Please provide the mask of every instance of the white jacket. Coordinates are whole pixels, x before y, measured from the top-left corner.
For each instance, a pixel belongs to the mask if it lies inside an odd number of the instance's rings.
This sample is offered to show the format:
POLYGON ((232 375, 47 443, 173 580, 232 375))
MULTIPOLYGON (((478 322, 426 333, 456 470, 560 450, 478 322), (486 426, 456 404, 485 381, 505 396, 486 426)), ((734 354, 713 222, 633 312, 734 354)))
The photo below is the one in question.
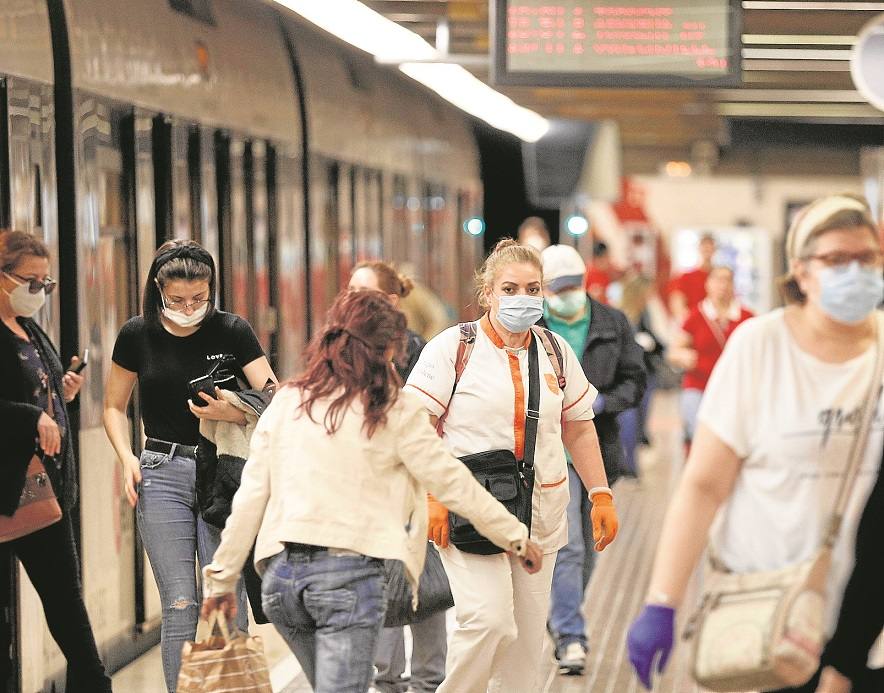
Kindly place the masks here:
POLYGON ((479 531, 502 548, 523 556, 529 530, 479 485, 463 464, 449 453, 433 429, 419 397, 403 390, 387 416, 387 422, 369 439, 363 430, 362 403, 354 403, 343 417, 339 430, 330 436, 323 425, 327 403, 315 402, 312 420, 299 410, 300 392, 292 386, 281 388, 259 421, 251 441, 250 455, 213 563, 204 568, 205 594, 212 596, 232 591, 257 534, 255 565, 261 574, 268 560, 283 550, 287 541, 351 550, 371 557, 402 560, 412 585, 416 585, 423 568, 427 535, 427 489, 453 511, 471 520, 479 531))

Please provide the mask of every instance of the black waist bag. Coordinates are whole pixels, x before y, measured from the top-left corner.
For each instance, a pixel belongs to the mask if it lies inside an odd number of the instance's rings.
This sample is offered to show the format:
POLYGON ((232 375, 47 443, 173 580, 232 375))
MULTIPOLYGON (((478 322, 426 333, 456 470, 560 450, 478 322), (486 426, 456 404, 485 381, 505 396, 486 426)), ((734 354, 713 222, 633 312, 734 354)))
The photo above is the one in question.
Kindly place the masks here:
MULTIPOLYGON (((502 449, 476 453, 458 458, 466 465, 478 482, 512 514, 531 530, 533 492, 535 479, 534 457, 539 416, 539 401, 540 397, 538 351, 533 333, 529 350, 529 388, 525 432, 524 461, 518 461, 512 451, 502 449)), ((487 555, 502 553, 502 549, 486 538, 466 519, 452 512, 449 515, 449 539, 459 550, 469 553, 487 555)))

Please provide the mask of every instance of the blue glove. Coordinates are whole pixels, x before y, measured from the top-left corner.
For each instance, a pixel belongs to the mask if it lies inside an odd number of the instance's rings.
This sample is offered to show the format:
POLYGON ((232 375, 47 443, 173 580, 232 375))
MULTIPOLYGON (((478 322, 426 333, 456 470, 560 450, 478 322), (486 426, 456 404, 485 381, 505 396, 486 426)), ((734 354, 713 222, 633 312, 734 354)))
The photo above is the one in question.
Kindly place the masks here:
POLYGON ((605 405, 605 396, 602 394, 598 394, 592 405, 593 414, 598 415, 604 411, 605 405))
POLYGON ((659 656, 657 672, 662 673, 667 663, 673 647, 675 609, 660 605, 645 605, 644 609, 630 627, 627 637, 627 646, 629 659, 642 683, 650 691, 652 687, 651 671, 655 657, 659 656))

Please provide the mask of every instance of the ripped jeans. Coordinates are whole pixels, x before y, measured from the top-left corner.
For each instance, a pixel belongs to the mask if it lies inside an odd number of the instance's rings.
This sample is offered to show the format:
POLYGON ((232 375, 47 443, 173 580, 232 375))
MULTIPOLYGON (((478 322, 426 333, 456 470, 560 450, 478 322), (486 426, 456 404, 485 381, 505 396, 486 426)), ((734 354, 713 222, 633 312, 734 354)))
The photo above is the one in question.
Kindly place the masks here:
MULTIPOLYGON (((181 661, 181 650, 185 641, 194 639, 199 615, 201 587, 197 582, 195 559, 201 567, 211 562, 214 553, 220 543, 220 530, 204 522, 199 515, 196 494, 196 462, 192 457, 144 451, 141 456, 141 482, 136 512, 138 528, 159 589, 162 611, 161 653, 165 680, 169 693, 175 693, 181 661)), ((244 592, 241 581, 237 591, 240 596, 237 624, 240 629, 248 630, 248 618, 244 592)))

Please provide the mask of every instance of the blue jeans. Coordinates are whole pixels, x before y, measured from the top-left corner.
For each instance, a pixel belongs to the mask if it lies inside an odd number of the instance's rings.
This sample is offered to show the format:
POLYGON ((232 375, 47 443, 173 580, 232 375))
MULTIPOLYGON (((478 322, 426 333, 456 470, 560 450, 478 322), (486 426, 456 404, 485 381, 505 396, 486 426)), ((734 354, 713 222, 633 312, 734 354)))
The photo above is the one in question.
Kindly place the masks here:
MULTIPOLYGON (((196 461, 191 457, 144 451, 141 456, 141 482, 136 513, 138 528, 158 586, 162 607, 161 653, 167 690, 172 693, 176 690, 182 647, 186 641, 195 639, 201 594, 196 574, 196 558, 201 567, 209 564, 220 542, 220 530, 204 522, 199 515, 196 496, 196 461)), ((240 582, 237 590, 240 597, 237 624, 240 629, 248 630, 248 616, 244 591, 240 582)))
POLYGON ((650 404, 650 399, 655 387, 655 378, 649 374, 646 388, 642 399, 638 406, 621 412, 618 416, 621 443, 624 450, 624 461, 626 472, 634 477, 638 475, 636 452, 640 437, 645 433, 645 423, 650 404))
POLYGON ((274 557, 267 568, 262 580, 262 603, 264 612, 285 640, 298 660, 315 693, 365 693, 371 683, 376 645, 383 622, 385 610, 385 579, 382 560, 360 555, 332 555, 328 550, 316 547, 312 550, 292 546, 274 557))
POLYGON ((586 648, 585 623, 582 610, 585 589, 589 582, 595 563, 590 515, 592 505, 588 498, 587 492, 573 466, 568 464, 570 500, 567 509, 568 533, 568 544, 559 550, 553 574, 549 625, 556 643, 558 652, 573 642, 579 642, 586 648))
POLYGON ((697 417, 703 394, 702 390, 692 388, 682 389, 680 400, 680 411, 684 426, 685 440, 691 442, 696 432, 697 422, 697 417))

